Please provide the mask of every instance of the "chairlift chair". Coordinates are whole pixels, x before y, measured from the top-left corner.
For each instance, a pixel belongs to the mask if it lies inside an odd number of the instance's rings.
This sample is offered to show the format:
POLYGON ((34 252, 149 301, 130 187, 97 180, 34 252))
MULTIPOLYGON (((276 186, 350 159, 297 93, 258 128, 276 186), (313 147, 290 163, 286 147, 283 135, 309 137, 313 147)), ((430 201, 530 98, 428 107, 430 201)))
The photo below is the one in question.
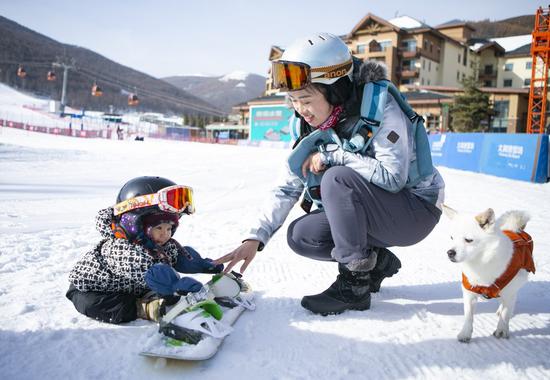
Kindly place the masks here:
POLYGON ((139 99, 137 95, 132 93, 128 95, 128 105, 133 106, 137 106, 139 103, 139 99))
POLYGON ((22 66, 19 66, 17 71, 17 75, 21 78, 25 78, 27 74, 25 70, 22 66))
POLYGON ((91 95, 97 97, 99 97, 103 95, 103 92, 101 88, 95 83, 94 83, 93 87, 92 85, 91 95))

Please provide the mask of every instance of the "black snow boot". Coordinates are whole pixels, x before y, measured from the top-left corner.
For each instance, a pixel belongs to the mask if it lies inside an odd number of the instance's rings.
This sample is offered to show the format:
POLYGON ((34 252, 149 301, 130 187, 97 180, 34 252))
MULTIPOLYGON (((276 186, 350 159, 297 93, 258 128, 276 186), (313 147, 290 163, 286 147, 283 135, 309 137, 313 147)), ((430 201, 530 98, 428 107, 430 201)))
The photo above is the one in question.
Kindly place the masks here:
POLYGON ((353 272, 346 268, 344 264, 339 264, 339 274, 335 282, 326 290, 320 294, 302 297, 301 305, 306 309, 316 314, 320 314, 324 316, 331 314, 338 314, 348 310, 366 310, 370 308, 369 276, 367 272, 353 272))
POLYGON ((401 267, 401 263, 399 259, 392 252, 385 248, 377 248, 377 261, 375 267, 369 272, 370 292, 375 293, 379 291, 381 283, 385 278, 390 277, 397 273, 401 267))

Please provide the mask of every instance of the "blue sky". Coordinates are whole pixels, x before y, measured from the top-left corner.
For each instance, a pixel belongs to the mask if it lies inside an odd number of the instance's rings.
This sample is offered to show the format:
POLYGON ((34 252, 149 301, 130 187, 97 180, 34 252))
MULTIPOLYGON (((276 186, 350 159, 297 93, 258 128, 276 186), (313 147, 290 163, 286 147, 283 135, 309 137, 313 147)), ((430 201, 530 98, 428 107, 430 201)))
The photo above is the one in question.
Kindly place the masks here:
POLYGON ((369 12, 386 19, 404 15, 408 15, 434 26, 452 19, 480 20, 484 19, 499 20, 520 15, 533 14, 539 6, 547 6, 543 1, 521 0, 400 1, 320 0, 307 1, 291 0, 266 1, 258 0, 160 0, 156 1, 136 0, 96 0, 92 1, 66 0, 0 0, 0 14, 29 28, 59 41, 88 48, 117 62, 157 77, 197 74, 223 75, 238 70, 266 75, 269 66, 268 55, 272 45, 286 46, 295 39, 316 32, 324 31, 339 35, 348 33, 369 12))

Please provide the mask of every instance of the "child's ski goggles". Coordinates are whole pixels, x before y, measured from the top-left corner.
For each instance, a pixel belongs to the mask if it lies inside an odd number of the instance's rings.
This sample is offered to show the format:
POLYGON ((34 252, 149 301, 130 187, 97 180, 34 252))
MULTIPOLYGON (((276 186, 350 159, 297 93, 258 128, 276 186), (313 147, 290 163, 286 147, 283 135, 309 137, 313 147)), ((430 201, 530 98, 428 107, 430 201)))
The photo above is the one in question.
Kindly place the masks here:
POLYGON ((281 90, 282 91, 290 91, 302 89, 311 83, 311 69, 309 65, 302 63, 286 61, 274 61, 272 64, 272 71, 273 87, 281 90))
POLYGON ((132 198, 119 203, 114 206, 114 215, 116 216, 132 210, 156 205, 160 210, 175 213, 183 213, 192 214, 195 210, 193 200, 193 191, 191 187, 179 185, 174 185, 160 190, 156 193, 143 195, 132 198))

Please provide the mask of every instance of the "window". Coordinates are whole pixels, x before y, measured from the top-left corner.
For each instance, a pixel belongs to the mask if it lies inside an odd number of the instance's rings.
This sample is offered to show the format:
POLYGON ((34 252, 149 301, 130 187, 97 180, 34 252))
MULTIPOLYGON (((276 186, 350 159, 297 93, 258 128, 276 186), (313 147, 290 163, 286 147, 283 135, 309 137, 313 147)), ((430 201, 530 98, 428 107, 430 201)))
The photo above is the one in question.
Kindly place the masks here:
POLYGON ((431 80, 429 78, 427 81, 427 85, 430 85, 431 84, 431 80))
POLYGON ((428 61, 428 71, 431 71, 431 61, 428 61))
POLYGON ((525 67, 525 69, 530 70, 531 70, 532 66, 532 62, 526 62, 525 67))
POLYGON ((492 87, 492 82, 491 80, 487 80, 483 82, 483 86, 486 87, 492 87))
POLYGON ((413 52, 416 50, 417 44, 416 40, 414 39, 409 39, 411 40, 406 40, 402 41, 401 45, 404 50, 406 51, 413 52))
POLYGON ((412 59, 413 60, 403 60, 402 65, 402 70, 414 70, 416 66, 416 60, 412 59))
POLYGON ((484 74, 489 75, 493 74, 493 65, 485 65, 484 70, 484 74))
POLYGON ((459 81, 460 77, 460 73, 461 72, 457 71, 456 80, 459 81))
POLYGON ((423 59, 422 60, 422 69, 425 69, 425 61, 427 60, 423 59))
POLYGON ((461 54, 458 54, 458 63, 461 63, 461 54))
POLYGON ((380 41, 379 43, 383 51, 387 50, 387 49, 392 46, 390 45, 392 44, 391 40, 386 40, 388 41, 380 41))
POLYGON ((424 85, 424 78, 422 78, 421 81, 421 85, 424 85))
POLYGON ((425 50, 428 50, 428 41, 426 40, 424 40, 423 45, 425 50))
POLYGON ((512 79, 504 79, 503 86, 504 87, 512 87, 512 79))
POLYGON ((504 66, 504 71, 513 71, 513 63, 506 63, 504 66))
POLYGON ((531 80, 530 78, 525 78, 524 81, 524 86, 530 86, 531 80))
POLYGON ((493 108, 495 112, 495 115, 491 121, 491 132, 506 132, 509 119, 508 117, 509 107, 509 101, 495 101, 493 108))
POLYGON ((366 45, 364 44, 359 44, 361 45, 357 45, 357 52, 358 54, 362 54, 366 52, 366 45))
POLYGON ((401 84, 407 85, 405 84, 411 84, 411 79, 409 78, 405 78, 407 79, 403 79, 401 80, 401 84))

